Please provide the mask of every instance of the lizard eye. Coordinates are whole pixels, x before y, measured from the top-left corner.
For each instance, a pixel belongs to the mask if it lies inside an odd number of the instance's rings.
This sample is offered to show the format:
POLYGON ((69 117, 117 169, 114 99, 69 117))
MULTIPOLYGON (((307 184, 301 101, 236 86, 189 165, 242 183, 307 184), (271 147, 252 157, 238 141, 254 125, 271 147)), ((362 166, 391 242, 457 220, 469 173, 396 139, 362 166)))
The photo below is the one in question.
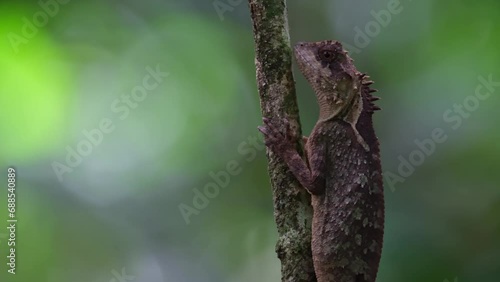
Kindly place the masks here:
POLYGON ((326 62, 331 62, 335 59, 335 55, 333 51, 331 50, 321 50, 320 49, 319 54, 320 59, 326 62))

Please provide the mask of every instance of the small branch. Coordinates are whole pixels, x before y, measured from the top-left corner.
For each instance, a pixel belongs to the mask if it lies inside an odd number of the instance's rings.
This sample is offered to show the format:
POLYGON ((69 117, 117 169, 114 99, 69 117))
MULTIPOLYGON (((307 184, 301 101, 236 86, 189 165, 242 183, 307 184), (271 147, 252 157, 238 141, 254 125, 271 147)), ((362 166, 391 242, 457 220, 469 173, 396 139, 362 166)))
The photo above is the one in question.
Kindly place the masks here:
MULTIPOLYGON (((293 76, 291 69, 291 52, 286 9, 286 2, 282 0, 249 0, 250 9, 253 22, 254 38, 256 49, 256 57, 255 61, 262 116, 271 119, 281 119, 285 117, 289 121, 296 136, 301 136, 301 132, 293 76)), ((279 236, 276 250, 282 265, 282 281, 293 282, 316 282, 311 253, 311 226, 312 210, 308 193, 301 187, 282 160, 268 151, 267 154, 269 162, 268 169, 273 189, 274 209, 274 214, 279 236)), ((299 139, 296 146, 300 147, 299 139)))

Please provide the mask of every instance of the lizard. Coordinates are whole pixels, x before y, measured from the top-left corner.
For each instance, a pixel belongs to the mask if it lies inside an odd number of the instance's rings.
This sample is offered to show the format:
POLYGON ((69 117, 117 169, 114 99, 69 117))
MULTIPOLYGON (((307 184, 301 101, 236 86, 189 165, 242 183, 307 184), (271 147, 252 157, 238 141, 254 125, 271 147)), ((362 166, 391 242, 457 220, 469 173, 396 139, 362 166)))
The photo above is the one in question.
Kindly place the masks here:
POLYGON ((357 70, 347 52, 338 41, 326 40, 318 42, 299 42, 294 47, 295 56, 300 70, 314 90, 319 106, 319 118, 309 137, 304 137, 304 157, 299 152, 288 119, 282 117, 279 121, 263 118, 264 125, 258 127, 265 137, 265 143, 271 152, 281 157, 300 184, 311 194, 311 203, 313 211, 311 249, 315 273, 318 282, 375 282, 382 251, 384 227, 384 201, 382 175, 378 140, 375 134, 372 122, 373 112, 381 109, 373 103, 380 98, 372 95, 376 91, 369 86, 373 83, 369 76, 357 70))

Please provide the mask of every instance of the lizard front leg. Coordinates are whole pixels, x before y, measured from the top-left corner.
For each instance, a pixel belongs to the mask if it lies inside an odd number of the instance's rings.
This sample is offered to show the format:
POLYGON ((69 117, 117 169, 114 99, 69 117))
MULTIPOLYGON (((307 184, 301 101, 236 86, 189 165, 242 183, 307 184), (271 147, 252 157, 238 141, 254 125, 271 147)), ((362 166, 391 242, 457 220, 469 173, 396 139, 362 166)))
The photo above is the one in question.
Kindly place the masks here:
POLYGON ((285 162, 290 170, 303 187, 311 194, 316 195, 323 193, 325 186, 324 170, 325 162, 325 146, 318 142, 314 142, 309 138, 306 148, 306 153, 305 160, 301 157, 296 148, 294 138, 289 125, 288 120, 284 119, 285 127, 285 132, 280 131, 278 127, 267 118, 263 118, 264 126, 258 126, 259 131, 263 133, 265 137, 265 144, 274 153, 281 157, 285 162))

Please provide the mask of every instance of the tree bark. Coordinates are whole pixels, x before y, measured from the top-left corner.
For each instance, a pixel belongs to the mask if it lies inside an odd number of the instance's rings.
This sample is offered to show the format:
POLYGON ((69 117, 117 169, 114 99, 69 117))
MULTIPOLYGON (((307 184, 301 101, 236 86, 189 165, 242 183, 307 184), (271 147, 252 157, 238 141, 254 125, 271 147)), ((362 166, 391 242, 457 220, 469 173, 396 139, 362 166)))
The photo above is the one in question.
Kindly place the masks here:
MULTIPOLYGON (((301 131, 293 77, 291 66, 291 51, 285 0, 248 0, 251 12, 256 50, 255 64, 262 116, 274 120, 287 118, 296 137, 297 146, 300 150, 301 131)), ((311 231, 312 209, 310 205, 310 196, 300 185, 282 160, 267 150, 268 164, 268 169, 273 189, 274 215, 277 226, 279 237, 276 247, 276 251, 281 263, 282 281, 293 282, 316 282, 313 266, 311 251, 311 231)), ((282 121, 276 124, 284 124, 282 121)))

